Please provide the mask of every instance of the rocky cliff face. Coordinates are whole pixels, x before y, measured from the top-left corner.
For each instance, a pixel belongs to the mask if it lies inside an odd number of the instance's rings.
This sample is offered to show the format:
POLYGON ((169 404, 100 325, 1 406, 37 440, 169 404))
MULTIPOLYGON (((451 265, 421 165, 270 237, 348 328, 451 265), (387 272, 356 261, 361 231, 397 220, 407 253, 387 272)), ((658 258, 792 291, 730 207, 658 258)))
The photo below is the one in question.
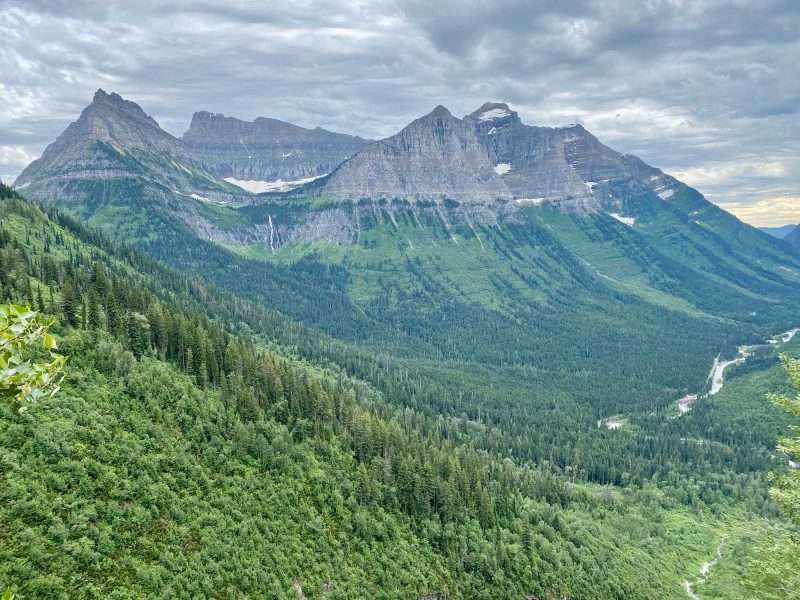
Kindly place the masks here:
POLYGON ((521 205, 548 203, 574 213, 604 212, 631 226, 643 207, 658 204, 686 186, 634 157, 611 150, 579 125, 556 128, 528 126, 506 104, 488 103, 460 120, 440 106, 389 138, 374 142, 317 129, 310 130, 272 119, 261 118, 248 122, 203 112, 195 114, 191 127, 181 140, 162 130, 138 105, 98 89, 92 103, 19 178, 15 185, 34 199, 77 204, 86 215, 111 203, 141 212, 140 223, 148 223, 154 209, 163 223, 181 221, 202 237, 235 245, 269 241, 271 247, 290 241, 331 240, 347 244, 358 238, 360 218, 368 218, 384 198, 388 216, 400 210, 416 218, 428 213, 448 229, 452 220, 471 224, 493 224, 499 215, 512 220, 521 205), (338 200, 372 200, 352 210, 325 209, 287 224, 270 207, 273 200, 320 197, 338 200), (317 178, 288 193, 257 197, 220 179, 227 176, 242 181, 290 182, 317 178), (266 221, 253 223, 249 230, 233 230, 225 219, 242 220, 211 204, 264 204, 266 221), (459 208, 428 202, 446 199, 460 201, 459 208))
POLYGON ((92 102, 81 114, 44 152, 41 158, 30 164, 17 179, 15 186, 31 198, 79 202, 92 200, 99 184, 107 188, 109 182, 117 182, 120 189, 127 180, 159 187, 159 193, 177 192, 189 196, 194 195, 222 202, 241 201, 248 194, 206 172, 200 162, 195 159, 180 141, 161 129, 156 121, 145 113, 138 104, 122 99, 118 94, 97 90, 92 102))
POLYGON ((396 135, 369 145, 355 156, 344 163, 327 178, 309 189, 309 193, 343 199, 380 198, 418 200, 452 199, 467 202, 490 202, 500 199, 511 199, 512 194, 494 168, 470 124, 455 117, 444 107, 439 106, 429 114, 414 121, 396 135))
POLYGON ((650 167, 638 159, 618 153, 604 145, 580 125, 553 128, 532 126, 522 123, 517 113, 502 103, 487 103, 463 119, 471 124, 496 169, 517 200, 536 202, 548 201, 556 203, 564 208, 583 212, 596 210, 610 203, 613 185, 634 180, 656 193, 663 192, 676 182, 657 169, 650 167))
POLYGON ((331 132, 320 128, 308 129, 275 119, 260 117, 251 122, 206 112, 195 112, 189 128, 183 136, 182 141, 192 156, 220 177, 248 181, 294 181, 316 177, 330 173, 341 163, 361 150, 370 141, 358 137, 331 132))
POLYGON ((505 104, 487 103, 464 119, 473 126, 491 161, 516 198, 529 199, 560 199, 573 198, 581 200, 591 198, 591 194, 577 172, 565 160, 565 136, 562 130, 542 127, 533 127, 523 124, 516 113, 505 104))

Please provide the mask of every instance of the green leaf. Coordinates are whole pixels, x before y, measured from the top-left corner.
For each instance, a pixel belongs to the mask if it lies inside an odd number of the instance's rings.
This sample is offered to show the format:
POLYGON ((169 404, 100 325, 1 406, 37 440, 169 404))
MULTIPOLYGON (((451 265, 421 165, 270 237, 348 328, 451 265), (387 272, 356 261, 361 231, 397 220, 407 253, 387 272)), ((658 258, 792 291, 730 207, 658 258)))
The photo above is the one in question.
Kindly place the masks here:
POLYGON ((55 339, 51 334, 45 333, 43 336, 43 342, 45 349, 52 350, 57 348, 57 345, 55 339))

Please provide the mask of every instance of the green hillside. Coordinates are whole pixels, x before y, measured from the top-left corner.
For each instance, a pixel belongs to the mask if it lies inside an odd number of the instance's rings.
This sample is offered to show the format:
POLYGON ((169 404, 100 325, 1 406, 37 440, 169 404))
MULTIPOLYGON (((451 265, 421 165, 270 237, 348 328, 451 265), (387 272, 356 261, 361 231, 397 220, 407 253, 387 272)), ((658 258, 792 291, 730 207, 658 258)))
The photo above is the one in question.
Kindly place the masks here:
MULTIPOLYGON (((732 357, 738 344, 759 342, 796 324, 800 258, 783 251, 781 243, 743 224, 688 191, 668 204, 650 193, 628 199, 638 205, 639 222, 632 228, 604 214, 566 214, 544 206, 527 208, 490 226, 458 217, 458 204, 410 206, 406 203, 333 203, 321 200, 271 201, 238 209, 208 204, 205 214, 232 231, 276 222, 305 223, 328 210, 358 211, 359 230, 357 244, 286 242, 275 250, 263 244, 222 246, 199 238, 178 220, 144 219, 148 224, 164 223, 157 235, 138 241, 148 253, 185 271, 314 328, 282 339, 288 344, 301 344, 306 357, 331 361, 381 390, 394 407, 408 406, 434 420, 441 415, 482 424, 457 433, 479 447, 506 457, 573 470, 585 482, 640 485, 655 478, 661 486, 681 488, 702 465, 712 479, 730 474, 730 448, 681 447, 674 438, 654 441, 664 419, 674 415, 676 399, 704 389, 715 356, 732 357), (625 432, 609 432, 596 424, 612 416, 626 420, 625 432), (687 214, 703 209, 707 216, 687 214)), ((735 472, 759 472, 769 466, 763 455, 755 451, 751 461, 736 464, 735 472)), ((130 204, 147 215, 147 203, 130 204)), ((227 310, 222 303, 214 306, 218 315, 227 310)), ((700 483, 712 491, 716 483, 700 483)))
POLYGON ((761 438, 749 441, 725 434, 698 453, 698 444, 677 442, 702 424, 700 407, 680 419, 633 417, 631 430, 585 429, 593 378, 585 376, 586 399, 544 393, 546 381, 521 367, 433 359, 417 352, 395 359, 348 346, 163 267, 57 213, 47 214, 21 200, 3 200, 0 227, 0 296, 59 316, 59 342, 69 361, 70 376, 60 395, 20 415, 6 409, 2 415, 3 497, 0 524, 3 537, 0 583, 11 585, 23 598, 180 596, 296 597, 295 583, 308 598, 412 597, 435 590, 454 598, 507 597, 684 597, 681 585, 712 552, 721 534, 744 540, 764 534, 748 524, 751 514, 775 516, 762 475, 770 458, 761 438), (511 379, 526 403, 506 406, 507 415, 470 415, 496 394, 509 400, 511 379), (547 421, 551 429, 523 442, 519 432, 535 433, 547 421), (663 429, 658 442, 640 432, 652 427, 663 429), (516 428, 511 424, 526 412, 536 416, 516 428), (591 481, 629 484, 616 490, 591 481), (629 466, 614 467, 614 457, 625 459, 629 466))

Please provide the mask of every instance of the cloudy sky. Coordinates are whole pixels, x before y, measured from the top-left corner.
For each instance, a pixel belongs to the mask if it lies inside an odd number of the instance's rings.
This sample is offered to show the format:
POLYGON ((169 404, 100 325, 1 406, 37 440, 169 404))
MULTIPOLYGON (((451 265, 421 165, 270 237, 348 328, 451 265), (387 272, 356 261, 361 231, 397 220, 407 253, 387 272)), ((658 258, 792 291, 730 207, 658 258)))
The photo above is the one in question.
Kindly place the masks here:
POLYGON ((0 178, 10 182, 89 103, 96 88, 117 92, 138 103, 173 135, 183 134, 194 110, 208 110, 248 119, 263 115, 368 137, 385 137, 440 103, 462 116, 488 100, 507 101, 530 125, 582 124, 615 149, 636 155, 699 188, 708 198, 753 224, 774 225, 800 221, 800 2, 796 0, 561 0, 557 2, 530 0, 416 0, 252 2, 0 0, 0 178))

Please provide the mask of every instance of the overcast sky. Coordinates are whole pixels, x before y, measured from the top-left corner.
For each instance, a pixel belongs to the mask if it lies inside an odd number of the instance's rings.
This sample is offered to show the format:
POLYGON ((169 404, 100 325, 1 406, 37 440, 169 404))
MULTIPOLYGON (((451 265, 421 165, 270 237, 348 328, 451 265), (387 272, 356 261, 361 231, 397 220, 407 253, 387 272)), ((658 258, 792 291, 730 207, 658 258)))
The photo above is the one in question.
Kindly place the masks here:
POLYGON ((701 190, 708 198, 753 224, 774 225, 800 221, 800 0, 642 0, 620 1, 562 0, 555 2, 513 0, 461 1, 443 0, 252 2, 0 0, 0 177, 9 182, 77 116, 98 87, 136 101, 168 131, 181 136, 196 109, 251 119, 262 115, 374 138, 388 136, 440 103, 460 117, 489 100, 509 102, 526 123, 542 125, 582 124, 614 149, 637 155, 701 190))

